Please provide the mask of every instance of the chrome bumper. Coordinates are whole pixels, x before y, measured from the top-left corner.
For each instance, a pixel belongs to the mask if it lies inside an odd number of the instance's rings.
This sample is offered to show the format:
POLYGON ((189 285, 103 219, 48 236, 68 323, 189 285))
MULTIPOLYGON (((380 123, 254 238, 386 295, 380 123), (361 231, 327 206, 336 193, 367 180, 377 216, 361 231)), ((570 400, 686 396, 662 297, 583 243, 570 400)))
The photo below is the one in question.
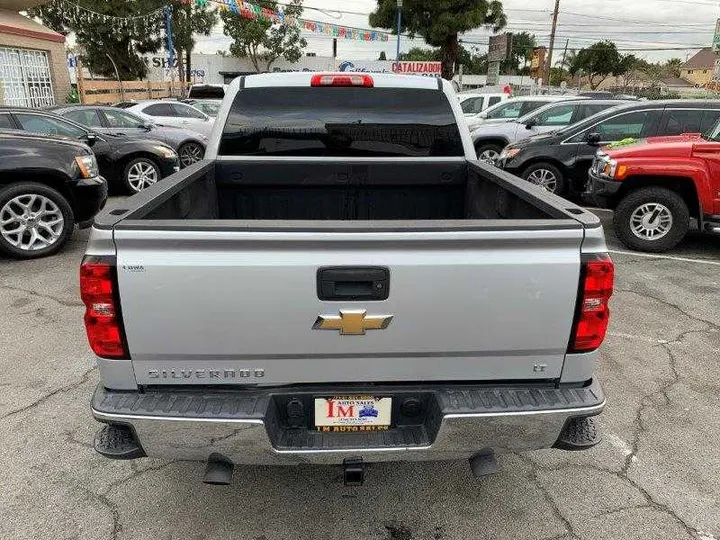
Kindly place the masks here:
POLYGON ((384 432, 319 434, 306 429, 292 431, 282 427, 276 417, 273 393, 281 390, 256 391, 239 399, 232 391, 222 395, 216 391, 204 390, 205 394, 173 392, 112 392, 99 386, 93 397, 92 414, 100 422, 131 426, 138 442, 148 457, 205 462, 212 453, 219 453, 238 464, 341 464, 345 458, 361 457, 368 462, 391 461, 424 461, 468 458, 483 449, 491 448, 498 452, 531 450, 552 447, 560 436, 567 421, 573 418, 593 416, 603 411, 605 400, 599 384, 594 382, 589 386, 577 389, 489 387, 424 387, 419 391, 432 394, 432 405, 426 413, 425 425, 415 430, 392 429, 384 432))

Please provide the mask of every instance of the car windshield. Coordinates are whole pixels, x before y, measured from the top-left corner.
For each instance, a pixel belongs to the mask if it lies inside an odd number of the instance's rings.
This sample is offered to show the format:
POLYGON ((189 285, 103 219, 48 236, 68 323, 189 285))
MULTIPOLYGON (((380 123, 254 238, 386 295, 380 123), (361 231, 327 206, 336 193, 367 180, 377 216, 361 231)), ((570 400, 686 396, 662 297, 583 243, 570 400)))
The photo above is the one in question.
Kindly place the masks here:
POLYGON ((717 142, 720 142, 720 121, 718 121, 712 128, 702 133, 702 137, 706 140, 717 142))
POLYGON ((206 114, 212 116, 217 116, 221 103, 222 102, 216 101, 197 101, 199 102, 192 103, 192 105, 206 114))

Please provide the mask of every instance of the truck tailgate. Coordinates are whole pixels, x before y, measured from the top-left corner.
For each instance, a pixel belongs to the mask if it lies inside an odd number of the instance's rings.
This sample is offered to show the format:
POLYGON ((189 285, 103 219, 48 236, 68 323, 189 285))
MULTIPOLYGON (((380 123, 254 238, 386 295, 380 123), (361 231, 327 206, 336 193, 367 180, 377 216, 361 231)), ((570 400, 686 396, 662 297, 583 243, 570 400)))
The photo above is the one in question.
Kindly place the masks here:
POLYGON ((405 381, 463 381, 549 379, 560 377, 573 321, 580 269, 581 225, 568 220, 534 229, 508 226, 465 231, 367 232, 305 232, 218 230, 150 230, 119 228, 115 230, 120 301, 127 340, 138 384, 262 384, 405 381), (317 271, 324 267, 383 267, 389 270, 389 297, 383 301, 321 301, 318 296, 317 271), (338 317, 341 311, 365 311, 368 317, 393 316, 384 329, 368 329, 364 335, 344 335, 338 330, 314 329, 319 316, 338 317))

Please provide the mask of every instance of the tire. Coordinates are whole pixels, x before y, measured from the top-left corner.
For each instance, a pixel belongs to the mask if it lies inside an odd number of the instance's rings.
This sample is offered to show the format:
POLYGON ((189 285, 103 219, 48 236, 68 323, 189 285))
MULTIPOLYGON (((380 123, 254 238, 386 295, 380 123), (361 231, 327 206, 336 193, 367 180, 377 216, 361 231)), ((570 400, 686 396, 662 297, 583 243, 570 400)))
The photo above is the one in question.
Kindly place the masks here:
POLYGON ((497 159, 502 151, 502 147, 498 145, 494 144, 484 144, 480 143, 476 148, 477 156, 480 161, 491 163, 494 163, 494 160, 497 159), (486 157, 482 158, 485 153, 486 157))
POLYGON ((129 161, 126 165, 123 171, 122 179, 124 187, 127 193, 131 194, 135 194, 152 185, 162 178, 161 170, 158 164, 150 158, 146 157, 139 157, 129 161))
POLYGON ((180 165, 182 169, 202 159, 204 155, 205 150, 202 145, 196 142, 188 142, 181 145, 178 149, 178 153, 180 160, 180 165))
POLYGON ((555 165, 545 162, 540 162, 532 165, 523 171, 522 178, 529 182, 544 188, 549 192, 561 195, 565 192, 566 184, 563 173, 555 165))
POLYGON ((615 210, 613 221, 616 234, 623 244, 631 249, 647 252, 662 252, 673 248, 683 239, 689 230, 690 218, 688 206, 680 195, 669 189, 658 187, 650 187, 631 192, 620 201, 615 210))
POLYGON ((68 202, 62 194, 46 185, 34 182, 21 182, 0 187, 0 252, 17 259, 33 259, 51 255, 62 249, 70 238, 74 229, 74 214, 68 202))

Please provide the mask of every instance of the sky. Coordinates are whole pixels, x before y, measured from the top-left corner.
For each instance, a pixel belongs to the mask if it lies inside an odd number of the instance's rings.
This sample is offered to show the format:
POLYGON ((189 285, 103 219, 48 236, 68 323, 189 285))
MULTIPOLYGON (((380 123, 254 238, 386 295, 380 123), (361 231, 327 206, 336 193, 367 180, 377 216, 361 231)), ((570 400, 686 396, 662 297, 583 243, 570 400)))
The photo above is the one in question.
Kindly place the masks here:
MULTIPOLYGON (((603 39, 611 39, 626 54, 631 53, 651 61, 661 61, 675 57, 685 59, 691 56, 700 48, 711 44, 716 21, 720 16, 720 1, 704 0, 560 0, 560 11, 556 41, 556 60, 560 57, 568 39, 570 49, 583 47, 603 39), (676 49, 682 50, 647 51, 630 49, 676 49)), ((525 31, 536 34, 540 45, 548 45, 554 0, 504 0, 503 4, 508 20, 507 31, 518 32, 525 31)), ((376 7, 376 0, 305 0, 303 18, 361 28, 370 28, 367 15, 376 7)), ((396 37, 391 35, 389 42, 367 42, 338 40, 338 59, 365 60, 377 59, 382 50, 390 60, 395 57, 396 37)), ((230 41, 222 35, 222 29, 218 26, 210 37, 200 37, 196 52, 211 53, 228 48, 230 41)), ((332 38, 302 32, 308 43, 307 52, 313 52, 320 56, 332 56, 332 38)), ((462 36, 466 42, 473 42, 479 53, 487 52, 487 40, 491 32, 485 29, 477 29, 462 36)), ((411 40, 401 37, 401 50, 406 51, 413 46, 426 46, 422 39, 411 40)))

